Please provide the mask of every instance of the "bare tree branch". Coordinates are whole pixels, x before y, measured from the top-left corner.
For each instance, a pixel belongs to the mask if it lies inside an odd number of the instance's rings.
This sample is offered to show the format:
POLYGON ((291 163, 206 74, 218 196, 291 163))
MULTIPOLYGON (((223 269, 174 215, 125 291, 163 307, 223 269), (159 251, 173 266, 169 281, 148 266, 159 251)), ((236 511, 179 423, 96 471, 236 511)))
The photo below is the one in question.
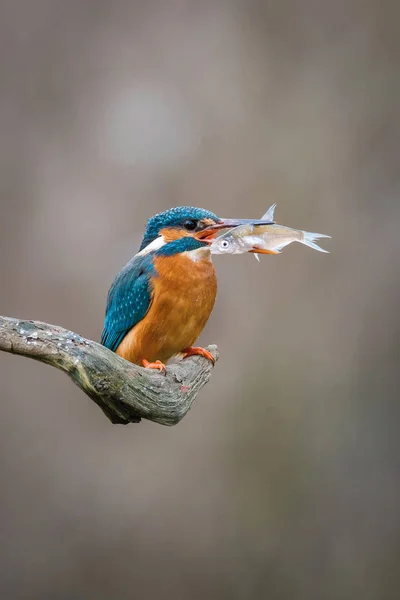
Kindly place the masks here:
MULTIPOLYGON (((200 356, 195 356, 185 359, 167 367, 166 375, 134 365, 123 359, 94 341, 88 340, 77 334, 60 327, 35 321, 28 321, 0 316, 0 350, 35 359, 62 370, 100 407, 112 423, 124 424, 138 422, 143 418, 165 425, 176 425, 187 413, 201 388, 209 381, 213 367, 210 361, 200 356)), ((218 354, 216 346, 207 347, 217 360, 218 354)))

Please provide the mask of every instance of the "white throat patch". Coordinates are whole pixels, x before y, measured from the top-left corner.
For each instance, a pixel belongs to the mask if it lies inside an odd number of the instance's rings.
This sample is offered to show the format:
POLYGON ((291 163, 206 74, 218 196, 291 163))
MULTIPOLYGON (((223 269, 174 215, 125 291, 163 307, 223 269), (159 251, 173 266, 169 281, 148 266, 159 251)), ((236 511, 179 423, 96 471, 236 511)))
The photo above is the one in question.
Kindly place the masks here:
POLYGON ((145 247, 145 248, 138 252, 136 256, 143 256, 148 254, 159 249, 165 245, 166 244, 165 240, 163 236, 159 236, 145 247))
POLYGON ((208 246, 202 247, 189 251, 183 253, 194 262, 196 262, 204 260, 211 260, 211 255, 210 248, 208 246))

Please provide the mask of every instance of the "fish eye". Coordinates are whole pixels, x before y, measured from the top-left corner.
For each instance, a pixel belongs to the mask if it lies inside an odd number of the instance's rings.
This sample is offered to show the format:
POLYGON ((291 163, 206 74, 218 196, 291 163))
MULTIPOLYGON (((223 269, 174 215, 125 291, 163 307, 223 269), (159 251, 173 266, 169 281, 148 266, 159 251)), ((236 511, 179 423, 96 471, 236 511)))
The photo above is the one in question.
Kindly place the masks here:
POLYGON ((188 219, 183 222, 183 227, 188 231, 194 231, 197 227, 198 226, 198 222, 196 220, 190 219, 188 219))
POLYGON ((229 246, 229 242, 226 240, 222 240, 221 243, 221 247, 225 249, 227 249, 229 246))

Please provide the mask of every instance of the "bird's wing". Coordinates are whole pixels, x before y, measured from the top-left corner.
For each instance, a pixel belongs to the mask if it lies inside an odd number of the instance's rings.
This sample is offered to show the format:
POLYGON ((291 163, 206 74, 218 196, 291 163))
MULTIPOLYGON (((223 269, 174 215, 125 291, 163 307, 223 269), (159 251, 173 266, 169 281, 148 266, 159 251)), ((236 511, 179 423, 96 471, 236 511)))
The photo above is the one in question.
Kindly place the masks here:
POLYGON ((110 289, 108 295, 105 319, 101 340, 101 344, 115 352, 126 334, 139 322, 143 319, 151 306, 153 294, 151 283, 151 276, 154 268, 151 255, 135 256, 120 272, 116 277, 110 289))

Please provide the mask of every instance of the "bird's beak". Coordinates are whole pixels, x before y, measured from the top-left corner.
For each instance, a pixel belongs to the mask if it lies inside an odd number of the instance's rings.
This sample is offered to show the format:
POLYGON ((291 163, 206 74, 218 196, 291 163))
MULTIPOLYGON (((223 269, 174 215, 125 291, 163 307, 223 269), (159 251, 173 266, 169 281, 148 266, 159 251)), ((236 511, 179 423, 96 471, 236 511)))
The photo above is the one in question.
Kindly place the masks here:
POLYGON ((194 237, 203 241, 211 241, 221 229, 229 229, 244 225, 250 224, 255 225, 266 225, 273 224, 275 221, 267 220, 241 219, 219 219, 217 222, 196 233, 194 237))

